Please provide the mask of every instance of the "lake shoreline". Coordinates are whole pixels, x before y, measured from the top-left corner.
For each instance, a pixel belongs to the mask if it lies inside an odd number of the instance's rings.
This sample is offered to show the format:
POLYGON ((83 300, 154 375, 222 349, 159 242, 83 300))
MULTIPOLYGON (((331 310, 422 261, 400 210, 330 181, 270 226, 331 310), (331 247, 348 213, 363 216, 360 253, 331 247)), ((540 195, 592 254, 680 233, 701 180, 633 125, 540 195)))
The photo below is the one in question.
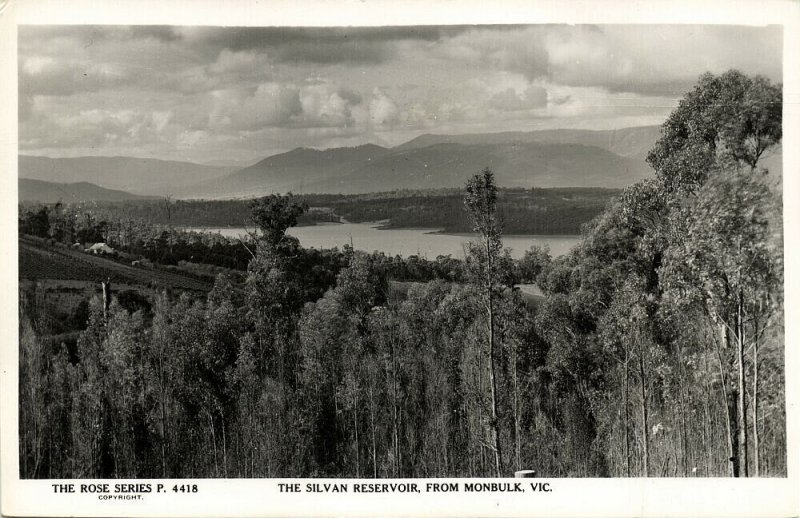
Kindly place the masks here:
MULTIPOLYGON (((386 224, 387 220, 380 220, 378 221, 364 221, 360 222, 344 221, 335 224, 343 224, 348 223, 369 225, 374 229, 386 231, 397 230, 419 231, 429 235, 442 235, 460 237, 473 237, 477 235, 472 232, 458 232, 450 231, 436 227, 404 226, 391 226, 386 224)), ((579 234, 549 234, 503 233, 503 237, 524 239, 541 237, 571 239, 578 239, 582 236, 579 234)), ((325 222, 322 225, 331 223, 325 222)), ((306 226, 316 226, 314 225, 303 225, 306 226)))
MULTIPOLYGON (((422 228, 411 229, 383 228, 375 222, 356 223, 330 223, 307 226, 299 226, 288 229, 287 233, 299 239, 301 245, 307 248, 327 249, 338 248, 352 244, 355 249, 370 252, 378 251, 391 256, 399 255, 405 257, 415 256, 424 257, 432 260, 439 256, 463 257, 466 244, 477 236, 472 233, 449 233, 440 229, 422 228)), ((548 246, 553 257, 567 254, 579 241, 581 236, 567 235, 507 235, 503 237, 503 245, 511 251, 512 258, 519 259, 533 246, 548 246)), ((246 233, 243 227, 182 227, 189 231, 217 233, 230 238, 240 237, 246 233)))

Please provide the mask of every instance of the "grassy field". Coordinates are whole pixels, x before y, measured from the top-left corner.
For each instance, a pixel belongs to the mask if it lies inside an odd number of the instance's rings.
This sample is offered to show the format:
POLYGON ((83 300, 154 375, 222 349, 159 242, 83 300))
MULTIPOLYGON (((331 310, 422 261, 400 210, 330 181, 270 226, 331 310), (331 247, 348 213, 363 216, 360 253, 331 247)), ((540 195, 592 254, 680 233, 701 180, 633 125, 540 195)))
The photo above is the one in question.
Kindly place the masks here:
POLYGON ((133 266, 62 246, 48 244, 43 240, 26 236, 19 236, 19 280, 33 280, 85 281, 97 283, 110 279, 111 283, 146 287, 158 290, 165 289, 184 291, 209 292, 213 284, 192 277, 157 269, 133 266))
POLYGON ((39 335, 43 343, 56 349, 63 343, 74 360, 76 352, 76 343, 81 330, 85 328, 86 324, 88 302, 94 297, 102 295, 101 281, 110 280, 113 294, 126 309, 133 310, 149 306, 158 294, 164 291, 193 293, 203 295, 211 290, 213 283, 193 275, 150 267, 131 266, 120 259, 116 260, 89 254, 39 238, 22 235, 18 238, 19 248, 19 285, 20 303, 27 308, 28 313, 35 313, 39 335))

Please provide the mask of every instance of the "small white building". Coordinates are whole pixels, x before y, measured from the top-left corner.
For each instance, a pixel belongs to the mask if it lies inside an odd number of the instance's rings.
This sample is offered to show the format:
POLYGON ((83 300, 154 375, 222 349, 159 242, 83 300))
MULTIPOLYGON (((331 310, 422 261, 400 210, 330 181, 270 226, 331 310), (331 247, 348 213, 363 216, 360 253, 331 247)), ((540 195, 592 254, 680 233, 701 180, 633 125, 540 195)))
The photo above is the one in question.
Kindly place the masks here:
POLYGON ((96 243, 89 247, 84 250, 88 253, 101 254, 110 254, 115 252, 115 250, 106 244, 102 242, 96 243))

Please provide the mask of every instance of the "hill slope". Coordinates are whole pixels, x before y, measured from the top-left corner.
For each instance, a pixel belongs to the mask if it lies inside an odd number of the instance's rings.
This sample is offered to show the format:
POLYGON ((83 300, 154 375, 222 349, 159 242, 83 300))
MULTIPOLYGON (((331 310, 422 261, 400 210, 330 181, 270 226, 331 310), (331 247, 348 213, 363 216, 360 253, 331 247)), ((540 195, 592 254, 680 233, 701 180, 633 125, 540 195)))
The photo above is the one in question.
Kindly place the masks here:
POLYGON ((116 201, 140 199, 146 199, 146 197, 134 195, 124 191, 118 190, 105 189, 94 184, 86 182, 70 183, 58 183, 21 178, 18 181, 18 191, 19 201, 33 201, 45 203, 55 203, 59 201, 67 203, 85 201, 116 201))
POLYGON ((389 154, 348 176, 341 178, 335 186, 329 181, 319 185, 329 190, 346 192, 355 185, 362 192, 381 190, 381 186, 388 185, 393 189, 405 189, 461 187, 469 176, 487 166, 494 171, 498 184, 507 187, 578 187, 591 186, 616 188, 626 186, 645 177, 649 170, 646 165, 614 154, 596 147, 570 144, 504 143, 476 145, 441 144, 389 154))
POLYGON ((19 279, 39 281, 46 279, 53 280, 74 280, 98 283, 102 280, 110 279, 114 284, 126 284, 150 287, 156 290, 172 289, 208 292, 212 287, 211 283, 189 276, 161 269, 136 267, 62 246, 47 246, 42 239, 24 235, 19 237, 19 279))
POLYGON ((268 157, 251 166, 235 172, 225 177, 197 184, 181 191, 183 196, 218 197, 252 196, 275 192, 312 192, 313 186, 324 183, 330 179, 348 176, 390 152, 387 148, 371 144, 348 148, 336 148, 324 150, 301 148, 268 157))
POLYGON ((161 196, 179 191, 188 185, 226 175, 236 168, 228 167, 215 167, 185 162, 127 157, 94 157, 54 158, 19 155, 19 178, 31 179, 60 183, 88 182, 104 188, 122 190, 137 194, 161 196))

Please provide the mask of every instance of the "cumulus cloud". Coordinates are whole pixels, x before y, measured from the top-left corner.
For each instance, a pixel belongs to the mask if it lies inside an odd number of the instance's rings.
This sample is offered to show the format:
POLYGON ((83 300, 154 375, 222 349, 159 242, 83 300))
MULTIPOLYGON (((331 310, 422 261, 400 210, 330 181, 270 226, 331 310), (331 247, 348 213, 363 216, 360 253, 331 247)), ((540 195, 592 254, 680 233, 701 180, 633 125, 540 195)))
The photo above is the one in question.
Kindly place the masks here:
POLYGON ((375 124, 380 125, 390 125, 397 122, 399 111, 397 106, 394 101, 379 89, 377 87, 373 92, 373 98, 370 102, 369 107, 369 113, 371 121, 375 124))
POLYGON ((209 128, 223 130, 247 130, 270 126, 280 126, 286 124, 293 116, 301 113, 302 107, 297 89, 274 83, 265 83, 258 86, 251 94, 238 89, 218 90, 211 93, 211 108, 209 116, 209 128))
POLYGON ((225 89, 212 92, 210 98, 209 128, 224 131, 249 131, 270 127, 303 127, 308 128, 353 126, 355 122, 353 115, 355 107, 361 103, 361 97, 356 93, 333 84, 308 84, 300 85, 269 82, 261 84, 251 92, 241 89, 225 89))
POLYGON ((354 125, 353 108, 361 103, 361 96, 344 88, 326 84, 317 84, 300 88, 299 92, 302 111, 295 119, 297 123, 309 127, 345 127, 354 125))

